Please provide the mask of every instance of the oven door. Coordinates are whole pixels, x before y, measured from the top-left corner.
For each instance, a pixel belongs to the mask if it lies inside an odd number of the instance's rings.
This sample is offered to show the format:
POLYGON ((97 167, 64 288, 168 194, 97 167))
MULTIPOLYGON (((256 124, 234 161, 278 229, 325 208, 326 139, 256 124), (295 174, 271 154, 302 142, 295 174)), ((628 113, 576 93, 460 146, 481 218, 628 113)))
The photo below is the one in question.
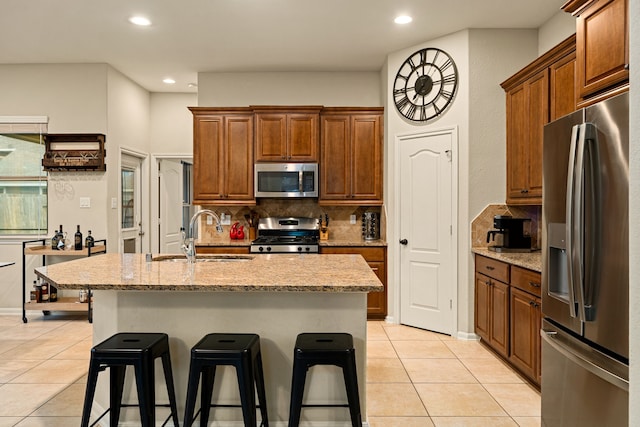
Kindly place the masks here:
POLYGON ((271 164, 259 163, 255 165, 254 179, 255 197, 318 197, 318 165, 310 163, 275 163, 271 164))

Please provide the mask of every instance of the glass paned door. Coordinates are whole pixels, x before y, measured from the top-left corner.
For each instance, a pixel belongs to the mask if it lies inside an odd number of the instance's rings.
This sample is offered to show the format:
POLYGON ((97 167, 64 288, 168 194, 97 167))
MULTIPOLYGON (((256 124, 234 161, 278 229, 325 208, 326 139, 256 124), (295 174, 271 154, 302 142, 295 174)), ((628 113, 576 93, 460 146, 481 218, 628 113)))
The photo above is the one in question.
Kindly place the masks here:
POLYGON ((142 159, 126 154, 122 154, 122 160, 120 174, 120 219, 121 253, 141 253, 142 222, 141 207, 141 193, 142 189, 141 180, 142 159))

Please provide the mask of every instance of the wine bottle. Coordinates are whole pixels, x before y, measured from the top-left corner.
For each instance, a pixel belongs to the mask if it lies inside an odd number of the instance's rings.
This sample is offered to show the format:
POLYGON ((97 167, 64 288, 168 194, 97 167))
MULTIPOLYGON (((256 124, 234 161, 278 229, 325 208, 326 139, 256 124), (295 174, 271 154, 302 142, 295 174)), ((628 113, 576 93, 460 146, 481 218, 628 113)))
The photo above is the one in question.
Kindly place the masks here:
POLYGON ((94 246, 94 239, 91 234, 91 230, 88 230, 88 234, 85 240, 85 247, 89 248, 94 246))
POLYGON ((45 282, 41 284, 41 300, 44 304, 45 303, 49 302, 49 294, 48 283, 45 282))
POLYGON ((57 288, 54 286, 50 284, 49 285, 49 301, 52 302, 56 302, 57 300, 57 288))
POLYGON ((77 250, 82 250, 82 234, 80 231, 80 227, 81 226, 77 225, 77 230, 74 236, 74 249, 77 250))
POLYGON ((55 250, 59 250, 58 249, 59 233, 58 230, 55 230, 55 234, 54 235, 51 239, 51 249, 55 250))

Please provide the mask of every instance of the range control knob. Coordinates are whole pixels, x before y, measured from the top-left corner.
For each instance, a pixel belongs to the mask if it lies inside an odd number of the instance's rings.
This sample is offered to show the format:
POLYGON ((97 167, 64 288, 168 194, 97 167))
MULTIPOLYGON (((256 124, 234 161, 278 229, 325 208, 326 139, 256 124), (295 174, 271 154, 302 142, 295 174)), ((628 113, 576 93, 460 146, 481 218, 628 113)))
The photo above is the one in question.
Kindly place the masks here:
POLYGON ((299 247, 297 248, 298 252, 302 252, 302 247, 299 247))
POLYGON ((267 247, 267 252, 269 252, 273 249, 271 247, 267 247))

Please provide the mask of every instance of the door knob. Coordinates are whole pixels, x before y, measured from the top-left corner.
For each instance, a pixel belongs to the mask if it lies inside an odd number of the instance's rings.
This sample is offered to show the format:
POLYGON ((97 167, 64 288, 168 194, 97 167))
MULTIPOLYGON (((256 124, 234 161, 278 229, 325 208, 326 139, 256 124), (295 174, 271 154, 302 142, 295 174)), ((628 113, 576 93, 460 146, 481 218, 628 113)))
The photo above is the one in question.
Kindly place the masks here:
POLYGON ((408 240, 406 239, 402 239, 398 242, 403 245, 407 245, 408 244, 408 240))

